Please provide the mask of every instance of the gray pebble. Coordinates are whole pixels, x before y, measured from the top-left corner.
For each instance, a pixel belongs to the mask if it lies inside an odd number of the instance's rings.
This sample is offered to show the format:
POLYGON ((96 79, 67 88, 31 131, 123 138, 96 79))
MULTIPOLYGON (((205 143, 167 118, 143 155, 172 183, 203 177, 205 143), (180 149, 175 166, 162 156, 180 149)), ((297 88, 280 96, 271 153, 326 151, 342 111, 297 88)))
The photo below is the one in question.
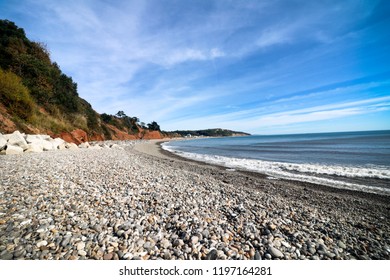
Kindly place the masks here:
POLYGON ((283 258, 284 254, 279 250, 273 247, 274 246, 269 246, 268 251, 272 257, 277 258, 283 258))

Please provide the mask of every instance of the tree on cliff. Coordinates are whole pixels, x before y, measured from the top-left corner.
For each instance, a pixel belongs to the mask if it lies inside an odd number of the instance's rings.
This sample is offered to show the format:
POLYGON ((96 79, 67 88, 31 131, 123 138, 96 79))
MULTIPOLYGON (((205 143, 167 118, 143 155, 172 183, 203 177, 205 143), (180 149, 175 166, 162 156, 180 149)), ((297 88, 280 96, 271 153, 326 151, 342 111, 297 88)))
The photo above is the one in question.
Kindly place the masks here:
POLYGON ((115 115, 118 116, 116 117, 123 118, 128 116, 123 112, 125 111, 117 111, 119 112, 115 115))
POLYGON ((160 126, 156 123, 158 122, 153 121, 153 122, 148 124, 148 129, 153 130, 160 131, 160 126))

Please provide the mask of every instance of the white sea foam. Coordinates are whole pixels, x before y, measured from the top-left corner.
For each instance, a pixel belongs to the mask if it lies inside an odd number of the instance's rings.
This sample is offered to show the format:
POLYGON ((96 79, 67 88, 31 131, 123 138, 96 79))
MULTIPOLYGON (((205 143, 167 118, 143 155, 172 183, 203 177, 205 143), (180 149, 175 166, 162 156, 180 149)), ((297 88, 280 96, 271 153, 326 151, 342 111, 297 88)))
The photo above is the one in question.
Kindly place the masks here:
POLYGON ((163 145, 164 149, 186 158, 223 166, 230 168, 251 171, 265 174, 274 177, 320 184, 340 188, 355 190, 381 194, 390 195, 390 189, 342 181, 342 177, 347 178, 353 178, 380 179, 390 180, 390 171, 387 167, 381 166, 346 166, 336 165, 314 164, 303 164, 267 161, 261 160, 228 157, 222 156, 191 153, 177 151, 174 146, 163 145), (332 179, 323 177, 324 176, 332 176, 332 179))

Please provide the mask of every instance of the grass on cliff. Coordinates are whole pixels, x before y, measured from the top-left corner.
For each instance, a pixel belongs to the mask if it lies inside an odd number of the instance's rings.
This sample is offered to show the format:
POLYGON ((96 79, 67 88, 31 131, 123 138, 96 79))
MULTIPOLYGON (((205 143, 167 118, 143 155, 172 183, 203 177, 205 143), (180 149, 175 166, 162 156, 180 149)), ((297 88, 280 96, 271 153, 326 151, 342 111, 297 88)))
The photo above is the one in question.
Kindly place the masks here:
POLYGON ((10 71, 5 71, 0 68, 0 96, 2 103, 23 120, 30 121, 34 114, 34 102, 30 94, 28 89, 23 85, 22 80, 19 76, 10 71))

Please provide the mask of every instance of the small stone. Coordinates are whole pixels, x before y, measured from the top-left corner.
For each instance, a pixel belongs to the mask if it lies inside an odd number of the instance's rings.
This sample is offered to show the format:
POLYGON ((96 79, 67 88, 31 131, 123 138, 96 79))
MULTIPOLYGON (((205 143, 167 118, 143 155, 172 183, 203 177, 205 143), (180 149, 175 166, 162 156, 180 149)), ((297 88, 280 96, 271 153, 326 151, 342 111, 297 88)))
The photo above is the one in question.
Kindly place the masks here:
POLYGON ((277 227, 275 224, 271 224, 267 227, 271 230, 275 230, 277 227))
POLYGON ((69 243, 70 241, 70 237, 66 236, 68 237, 66 237, 62 240, 61 245, 62 247, 66 247, 69 243))
POLYGON ((168 250, 164 252, 164 259, 169 260, 172 258, 171 254, 168 250))
POLYGON ((79 242, 77 245, 77 250, 79 251, 84 249, 85 247, 85 243, 83 242, 79 242))
POLYGON ((82 250, 78 250, 78 254, 81 256, 86 256, 87 255, 86 251, 82 250))
POLYGON ((310 247, 308 250, 311 254, 315 254, 316 253, 316 249, 314 247, 310 247))
POLYGON ((9 260, 13 259, 13 255, 12 253, 7 251, 8 250, 4 250, 4 251, 0 253, 0 259, 3 260, 9 260))
POLYGON ((222 236, 222 241, 224 242, 228 242, 229 241, 230 235, 228 233, 224 233, 222 236))
POLYGON ((161 244, 161 247, 165 249, 167 249, 171 244, 167 239, 163 239, 160 244, 161 244))
POLYGON ((46 225, 42 226, 37 229, 37 233, 41 233, 47 231, 48 230, 46 225))
POLYGON ((143 248, 147 250, 151 250, 153 247, 152 243, 148 241, 149 242, 146 242, 143 246, 143 248))
MULTIPOLYGON (((31 219, 27 219, 29 220, 26 220, 20 223, 20 226, 22 226, 30 224, 32 220, 31 219)), ((0 223, 1 225, 1 220, 0 223)))
POLYGON ((202 231, 202 234, 203 238, 208 239, 210 235, 209 230, 206 229, 202 231))
POLYGON ((44 246, 45 246, 49 243, 45 240, 38 242, 37 245, 38 248, 44 246))
POLYGON ((347 248, 345 244, 340 240, 337 242, 338 247, 339 247, 345 250, 347 248))
POLYGON ((325 252, 325 255, 330 258, 334 258, 336 255, 333 253, 329 252, 325 252))
POLYGON ((132 253, 129 252, 127 253, 123 256, 123 259, 129 259, 130 260, 134 257, 132 253))
POLYGON ((106 260, 111 260, 113 258, 113 254, 111 253, 107 253, 109 254, 104 254, 103 259, 106 260))
POLYGON ((260 254, 259 251, 256 250, 254 257, 254 260, 261 260, 262 259, 260 254))
POLYGON ((268 251, 272 257, 277 258, 283 258, 284 254, 279 250, 271 246, 268 249, 268 251))
POLYGON ((218 254, 217 250, 214 249, 212 250, 207 254, 206 259, 209 260, 216 260, 218 255, 218 254))
POLYGON ((26 250, 23 249, 25 248, 20 248, 17 250, 15 250, 13 254, 15 258, 18 258, 25 255, 26 254, 26 250))
POLYGON ((192 244, 194 245, 198 243, 199 239, 199 237, 197 236, 192 236, 191 241, 192 244))
POLYGON ((172 245, 175 247, 182 246, 184 245, 184 241, 181 239, 176 239, 174 240, 172 245))
POLYGON ((145 242, 144 240, 140 238, 140 239, 137 240, 136 244, 138 247, 139 248, 144 247, 142 246, 146 243, 145 242))

